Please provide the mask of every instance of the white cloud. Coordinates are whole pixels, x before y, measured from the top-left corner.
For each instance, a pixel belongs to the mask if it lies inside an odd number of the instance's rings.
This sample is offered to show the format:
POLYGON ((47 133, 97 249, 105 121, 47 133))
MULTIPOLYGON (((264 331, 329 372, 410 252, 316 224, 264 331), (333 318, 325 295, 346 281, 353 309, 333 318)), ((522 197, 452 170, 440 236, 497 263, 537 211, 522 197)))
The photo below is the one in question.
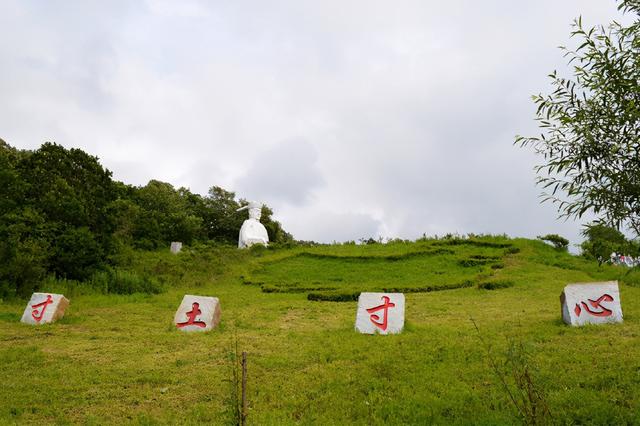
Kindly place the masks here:
POLYGON ((313 191, 319 186, 323 184, 323 179, 317 165, 317 154, 313 146, 307 142, 300 140, 292 140, 280 144, 264 152, 253 153, 253 159, 247 166, 247 173, 237 180, 234 186, 238 191, 249 199, 256 199, 263 198, 280 205, 289 204, 296 206, 308 204, 312 199, 313 191))
POLYGON ((0 39, 1 137, 19 148, 34 148, 48 139, 98 155, 118 180, 141 185, 154 177, 204 194, 214 184, 272 205, 277 219, 299 239, 346 240, 379 235, 414 239, 423 233, 488 232, 530 236, 553 231, 578 240, 578 224, 557 221, 552 205, 539 205, 531 167, 540 159, 512 145, 514 134, 536 134, 530 94, 549 90, 546 76, 552 69, 564 69, 564 59, 555 46, 568 42, 571 20, 581 14, 588 24, 605 23, 618 16, 614 2, 582 1, 519 3, 493 0, 482 2, 366 1, 344 2, 178 2, 148 1, 43 3, 35 1, 7 1, 0 3, 0 25, 8 36, 0 39))

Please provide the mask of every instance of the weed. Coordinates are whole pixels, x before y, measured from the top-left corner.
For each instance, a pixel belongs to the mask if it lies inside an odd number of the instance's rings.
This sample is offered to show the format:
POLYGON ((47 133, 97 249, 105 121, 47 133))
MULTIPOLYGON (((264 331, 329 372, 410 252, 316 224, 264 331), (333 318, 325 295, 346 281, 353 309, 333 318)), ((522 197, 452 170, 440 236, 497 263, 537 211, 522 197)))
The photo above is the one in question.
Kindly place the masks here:
POLYGON ((551 413, 542 387, 534 379, 533 368, 530 355, 522 342, 508 341, 508 347, 504 361, 500 362, 493 353, 491 346, 483 337, 474 319, 470 318, 479 339, 486 352, 487 358, 493 372, 510 402, 524 422, 529 425, 546 424, 551 421, 551 413))

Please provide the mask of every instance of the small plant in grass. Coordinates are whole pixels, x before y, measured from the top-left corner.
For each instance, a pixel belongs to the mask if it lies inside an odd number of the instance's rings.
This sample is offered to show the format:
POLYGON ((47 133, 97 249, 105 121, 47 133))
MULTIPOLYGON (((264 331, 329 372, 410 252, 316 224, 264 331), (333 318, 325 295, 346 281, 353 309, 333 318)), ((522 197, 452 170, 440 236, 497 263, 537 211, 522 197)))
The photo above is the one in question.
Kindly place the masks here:
POLYGON ((231 424, 236 425, 241 425, 241 413, 239 401, 240 377, 239 372, 237 335, 234 335, 234 339, 232 343, 232 348, 227 354, 227 360, 230 366, 230 378, 227 380, 230 384, 230 390, 225 402, 225 410, 226 414, 229 419, 231 424))
POLYGON ((229 362, 231 369, 230 377, 228 381, 232 385, 226 401, 226 412, 231 424, 242 426, 246 424, 247 413, 246 390, 247 379, 246 370, 246 352, 239 353, 237 331, 237 329, 233 337, 232 346, 231 350, 227 353, 227 359, 229 362))
POLYGON ((490 343, 484 339, 474 319, 470 319, 487 354, 487 358, 493 372, 500 384, 509 401, 523 421, 528 425, 547 424, 551 423, 551 414, 543 388, 535 379, 535 370, 529 353, 522 342, 508 341, 509 345, 503 360, 499 360, 492 351, 490 343))

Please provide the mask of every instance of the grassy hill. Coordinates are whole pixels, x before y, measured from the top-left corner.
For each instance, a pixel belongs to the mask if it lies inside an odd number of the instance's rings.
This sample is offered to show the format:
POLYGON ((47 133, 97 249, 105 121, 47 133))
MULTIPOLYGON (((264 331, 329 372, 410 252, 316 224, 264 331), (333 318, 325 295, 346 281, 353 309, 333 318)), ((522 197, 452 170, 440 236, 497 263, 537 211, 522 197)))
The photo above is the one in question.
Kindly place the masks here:
POLYGON ((133 272, 151 274, 164 290, 158 294, 107 295, 73 283, 55 282, 43 290, 63 293, 72 301, 65 317, 56 324, 34 327, 18 323, 27 300, 0 302, 0 423, 205 423, 232 424, 237 421, 237 353, 248 352, 248 424, 416 424, 447 423, 513 424, 533 420, 562 423, 640 423, 640 274, 626 269, 589 263, 537 241, 494 237, 363 245, 343 245, 246 250, 205 246, 188 249, 176 256, 166 252, 133 252, 128 268, 133 272), (624 324, 571 328, 561 322, 559 296, 566 283, 619 279, 624 324), (406 296, 406 325, 403 334, 386 336, 360 335, 354 331, 357 295, 362 291, 403 291, 406 296), (223 320, 218 328, 207 334, 183 334, 173 327, 173 315, 185 293, 220 297, 223 320))

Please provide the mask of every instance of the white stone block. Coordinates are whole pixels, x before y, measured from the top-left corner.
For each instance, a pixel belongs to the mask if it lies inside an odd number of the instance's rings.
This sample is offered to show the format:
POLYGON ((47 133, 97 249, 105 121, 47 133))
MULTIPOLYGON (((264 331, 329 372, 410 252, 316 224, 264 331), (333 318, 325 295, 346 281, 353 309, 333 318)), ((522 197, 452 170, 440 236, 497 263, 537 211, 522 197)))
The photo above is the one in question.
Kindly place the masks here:
POLYGON ((66 309, 69 305, 69 300, 62 295, 50 293, 33 293, 31 298, 25 310, 21 319, 22 323, 38 325, 39 324, 51 323, 63 317, 66 309))
POLYGON ((358 300, 358 305, 355 328, 358 332, 366 334, 395 334, 399 333, 403 330, 404 324, 405 296, 401 293, 361 293, 358 300))
POLYGON ((618 285, 618 281, 611 281, 607 282, 585 283, 578 283, 567 285, 564 289, 560 297, 562 309, 562 316, 565 323, 575 326, 579 326, 587 324, 600 324, 607 323, 622 322, 623 318, 618 285))
POLYGON ((219 299, 215 297, 210 297, 190 295, 185 295, 174 317, 174 322, 179 330, 184 331, 208 331, 217 326, 220 322, 221 312, 219 299))
POLYGON ((182 248, 182 242, 172 242, 170 247, 171 253, 172 253, 176 254, 180 252, 182 248))

